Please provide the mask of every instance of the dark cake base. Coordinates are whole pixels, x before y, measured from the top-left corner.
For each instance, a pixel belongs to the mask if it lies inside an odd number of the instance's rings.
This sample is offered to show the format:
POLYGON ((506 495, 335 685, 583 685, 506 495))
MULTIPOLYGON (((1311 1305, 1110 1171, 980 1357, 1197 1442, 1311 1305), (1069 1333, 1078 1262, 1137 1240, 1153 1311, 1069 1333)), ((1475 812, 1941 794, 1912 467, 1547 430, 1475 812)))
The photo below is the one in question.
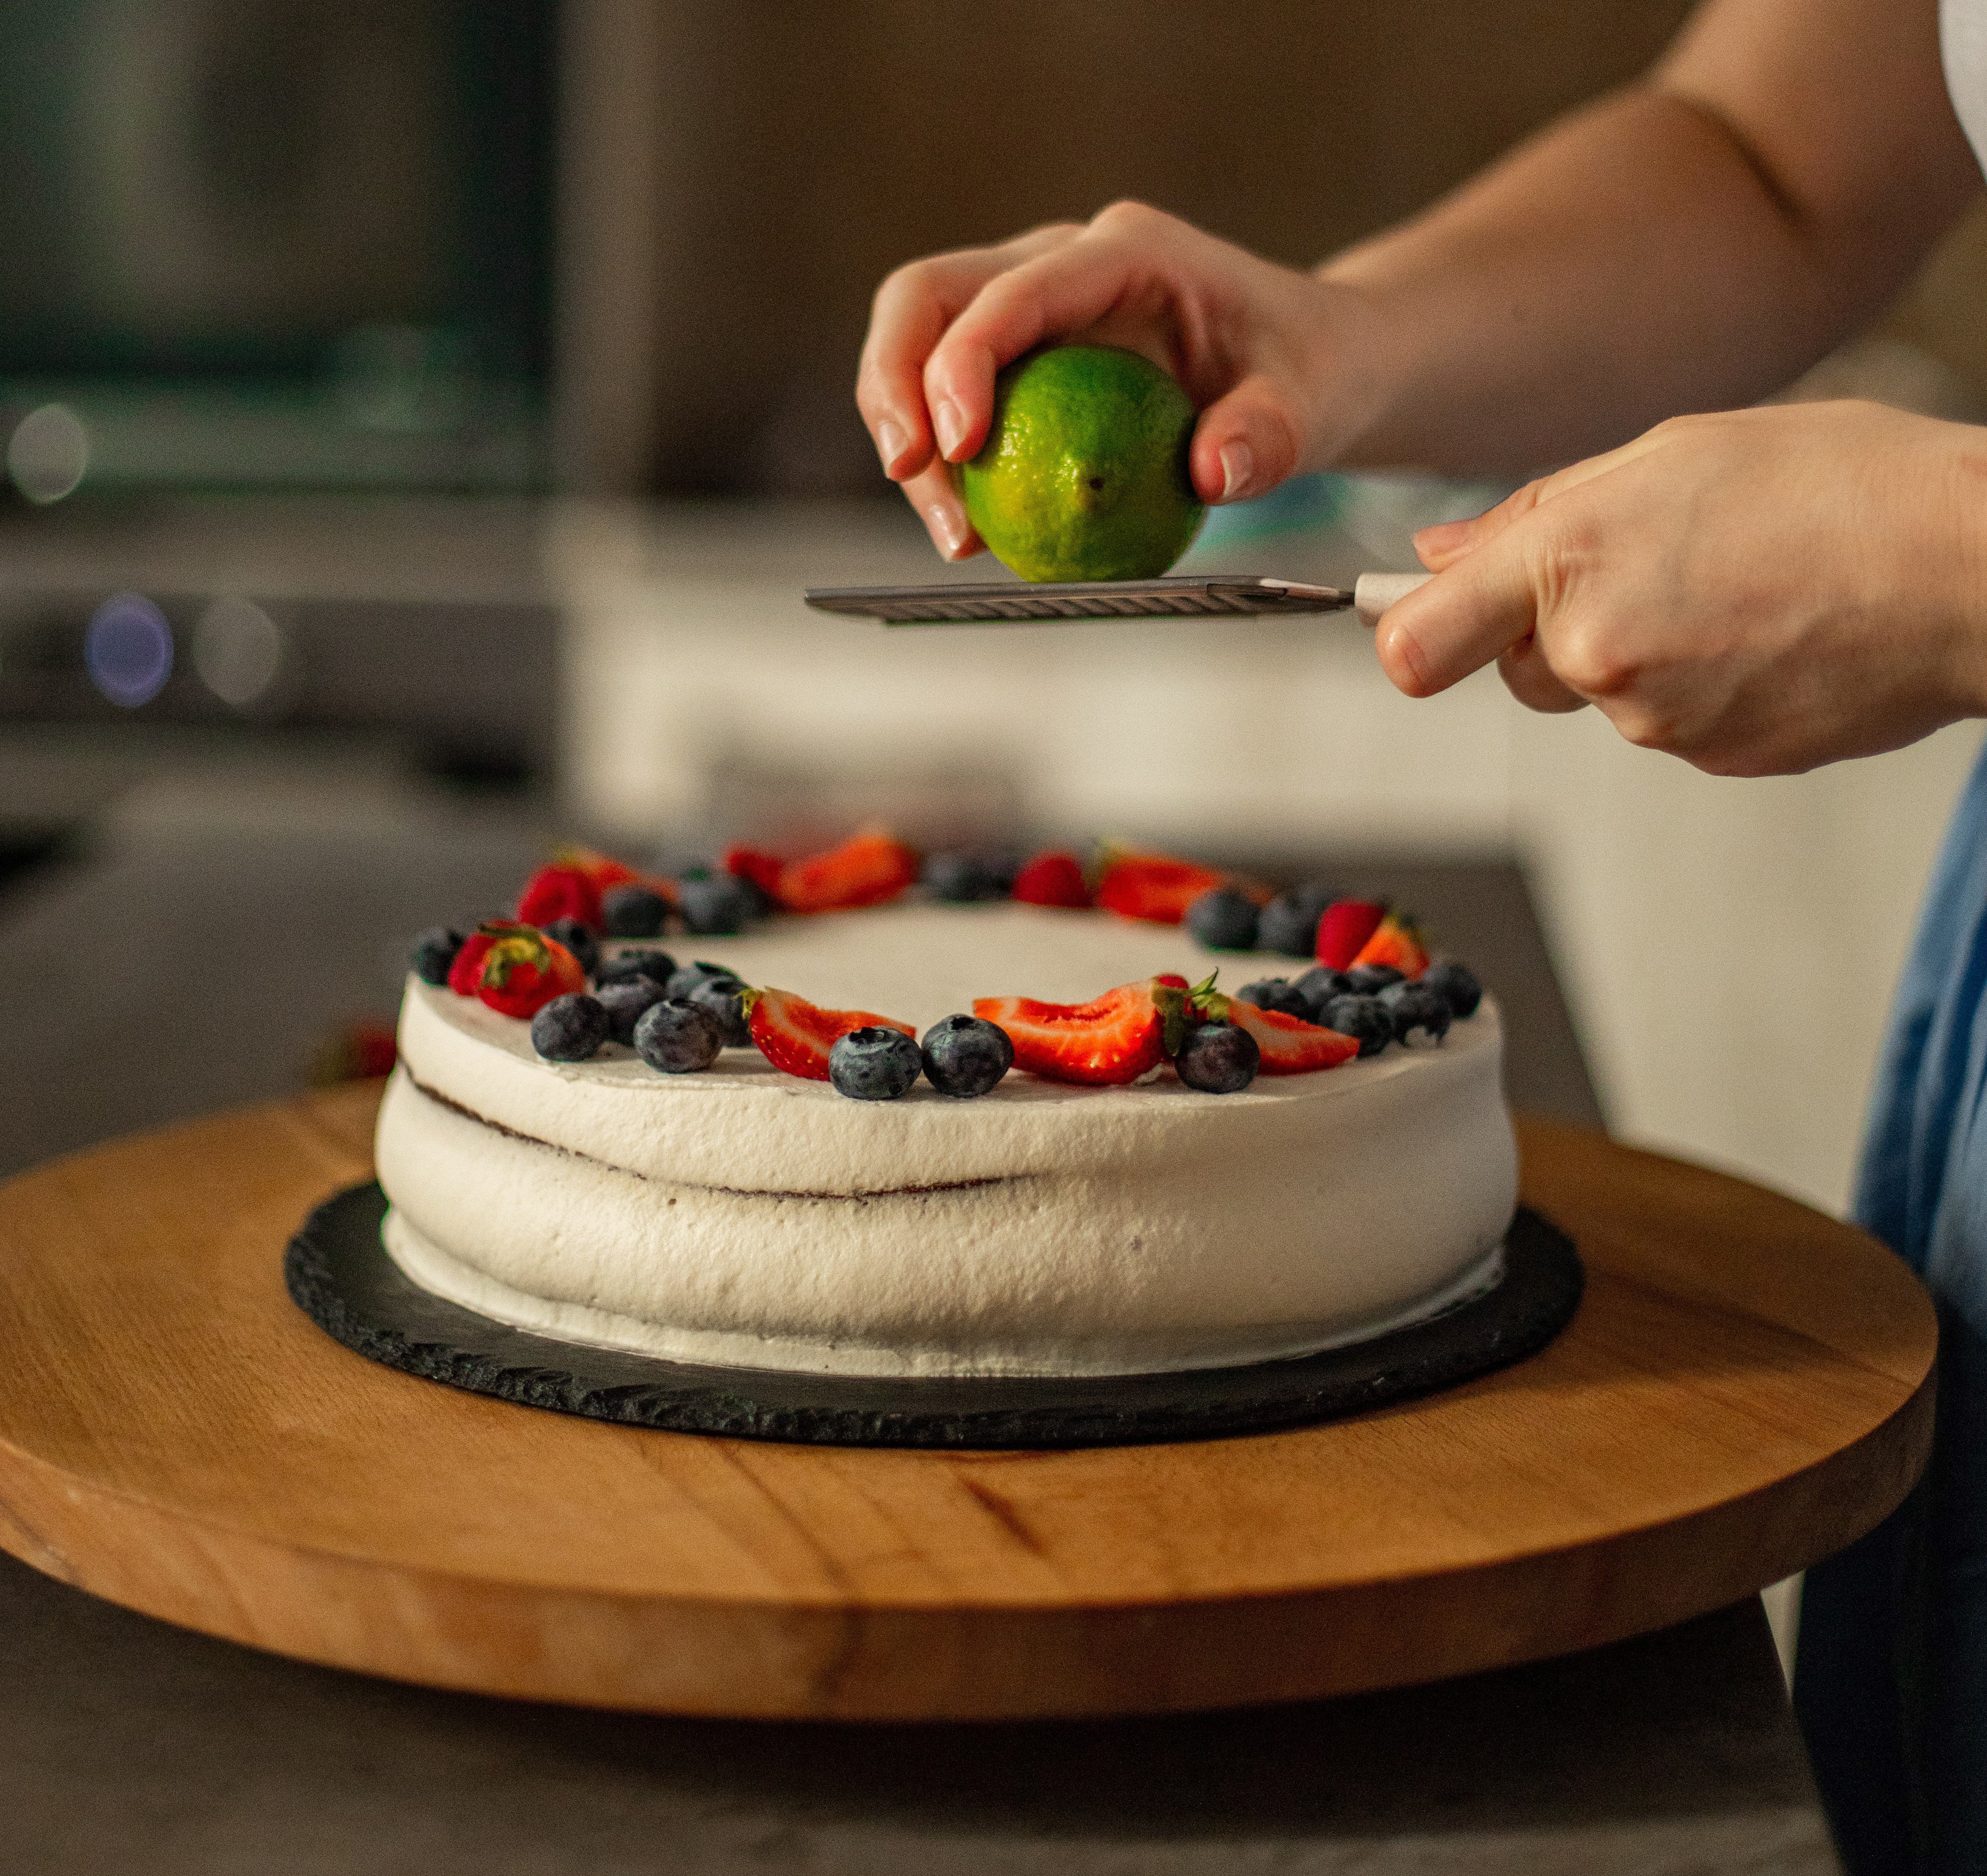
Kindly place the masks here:
POLYGON ((1206 1439, 1333 1419, 1444 1388, 1518 1361, 1543 1348, 1572 1317, 1581 1295, 1583 1271, 1571 1240, 1537 1213, 1520 1208, 1506 1238, 1506 1274, 1496 1290, 1419 1324, 1317 1355, 1218 1369, 1085 1378, 876 1378, 702 1366, 566 1342, 504 1324, 421 1290, 390 1259, 380 1239, 386 1200, 376 1182, 341 1193, 314 1210, 286 1249, 285 1274, 290 1296, 329 1334, 365 1357, 410 1374, 521 1404, 608 1421, 683 1432, 811 1443, 943 1449, 1066 1448, 1206 1439))

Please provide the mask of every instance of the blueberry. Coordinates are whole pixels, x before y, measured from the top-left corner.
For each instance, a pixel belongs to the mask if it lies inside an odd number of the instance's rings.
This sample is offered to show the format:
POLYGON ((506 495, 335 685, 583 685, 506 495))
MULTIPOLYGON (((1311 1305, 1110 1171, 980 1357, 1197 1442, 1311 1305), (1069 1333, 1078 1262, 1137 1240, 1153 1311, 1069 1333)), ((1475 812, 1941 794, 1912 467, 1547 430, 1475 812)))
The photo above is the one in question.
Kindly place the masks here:
POLYGON ((1287 978, 1262 979, 1243 986, 1236 994, 1238 998, 1261 1009, 1274 1011, 1307 1021, 1311 1021, 1311 1005, 1287 978))
POLYGON ((990 868, 978 855, 963 851, 941 851, 930 855, 925 861, 919 879, 932 898, 941 903, 962 903, 983 901, 1000 896, 1001 890, 990 868))
POLYGON ((960 1013, 948 1016, 927 1030, 922 1041, 922 1063, 926 1077, 940 1094, 961 1099, 986 1094, 999 1082, 1012 1065, 1015 1051, 1007 1031, 991 1022, 960 1013))
POLYGON ((1293 989, 1304 998, 1310 1014, 1308 1020, 1321 1022, 1324 1008, 1338 996, 1354 993, 1348 977, 1344 973, 1320 964, 1302 973, 1293 981, 1293 989))
POLYGON ((1354 994, 1374 995, 1389 985, 1403 981, 1405 973, 1394 966, 1383 964, 1370 964, 1354 967, 1346 973, 1354 994))
POLYGON ((668 993, 674 999, 687 1000, 698 985, 713 978, 737 982, 737 974, 727 966, 700 960, 674 968, 666 980, 668 993))
POLYGON ((545 936, 558 943, 571 953, 587 976, 592 977, 599 967, 599 948, 594 934, 588 926, 577 919, 563 918, 554 920, 541 928, 545 936))
POLYGON ((845 1034, 836 1041, 830 1051, 830 1079, 838 1092, 852 1098, 885 1101, 901 1097, 910 1088, 921 1071, 922 1061, 918 1043, 900 1031, 882 1026, 866 1026, 845 1034))
POLYGON ((1240 1026, 1216 1021, 1197 1027, 1188 1034, 1174 1063, 1180 1081, 1199 1091, 1222 1095, 1247 1088, 1257 1075, 1260 1058, 1260 1048, 1253 1036, 1240 1026))
POLYGON ((749 1047, 752 1039, 742 1002, 747 986, 734 977, 704 977, 690 990, 686 1000, 708 1014, 717 1024, 723 1044, 730 1047, 749 1047))
POLYGON ((1214 888, 1198 896, 1189 906, 1183 920, 1190 934, 1203 946, 1210 949, 1243 951, 1254 950, 1257 943, 1260 913, 1257 905, 1243 893, 1230 888, 1214 888))
POLYGON ((717 1019, 708 1011, 690 1002, 663 998, 645 1007, 634 1024, 631 1038, 634 1048, 648 1065, 663 1074, 682 1074, 707 1070, 717 1058, 724 1043, 717 1019))
POLYGON ((739 880, 727 873, 697 879, 684 878, 678 885, 679 911, 688 930, 695 935, 734 935, 741 932, 753 916, 753 902, 739 880))
POLYGON ((607 1014, 609 1034, 615 1041, 627 1044, 632 1041, 633 1030, 639 1017, 649 1007, 664 999, 663 987, 649 977, 638 975, 612 980, 597 986, 595 996, 607 1014))
POLYGON ((1440 993, 1419 983, 1404 982, 1390 985, 1379 993, 1378 1000, 1389 1014, 1395 1038, 1406 1045, 1418 1037, 1422 1043, 1430 1045, 1440 1042, 1453 1019, 1449 1004, 1440 993))
POLYGON ((626 951, 599 966, 594 973, 598 986, 642 978, 662 987, 669 982, 676 968, 673 960, 666 953, 653 948, 626 951))
POLYGON ((1028 855, 1019 848, 996 848, 983 852, 980 857, 994 889, 994 896, 1004 898, 1010 896, 1020 872, 1028 855))
POLYGON ((663 932, 668 910, 667 903, 651 889, 630 882, 609 887, 602 895, 602 920, 605 933, 610 937, 642 938, 658 936, 663 932))
POLYGON ((541 1007, 533 1016, 529 1030, 533 1046, 538 1055, 556 1062, 578 1062, 592 1057, 609 1038, 609 1016, 602 1002, 593 996, 577 993, 558 996, 541 1007))
POLYGON ((1475 974, 1466 966, 1456 961, 1446 960, 1432 965, 1419 981, 1443 997, 1454 1017, 1465 1019, 1474 1014, 1480 1003, 1483 988, 1475 974))
POLYGON ((1257 943, 1260 949, 1297 957, 1311 957, 1315 954, 1317 924, 1325 907, 1342 895, 1335 886, 1316 880, 1294 886, 1277 895, 1261 909, 1257 943))
POLYGON ((1354 994, 1334 997, 1325 1007, 1322 1020, 1324 1026, 1359 1041, 1361 1058, 1380 1054, 1395 1037, 1393 1017, 1376 996, 1354 994))
POLYGON ((757 923, 772 916, 778 909, 777 904, 767 892, 755 881, 743 875, 734 876, 737 889, 747 908, 747 923, 757 923))
POLYGON ((436 926, 421 931, 415 939, 410 950, 410 967, 413 974, 423 982, 439 987, 447 984, 450 968, 465 940, 463 934, 450 928, 436 926))

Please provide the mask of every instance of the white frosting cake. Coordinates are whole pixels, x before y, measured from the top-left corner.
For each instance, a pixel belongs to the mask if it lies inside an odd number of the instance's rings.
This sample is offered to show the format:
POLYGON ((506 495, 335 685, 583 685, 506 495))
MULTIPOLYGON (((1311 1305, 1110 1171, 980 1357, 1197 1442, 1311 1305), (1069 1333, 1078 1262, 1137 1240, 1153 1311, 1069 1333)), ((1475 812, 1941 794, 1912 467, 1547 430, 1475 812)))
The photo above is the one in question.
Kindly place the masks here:
MULTIPOLYGON (((1429 1315, 1495 1283, 1516 1196, 1515 1146, 1501 1090, 1500 1021, 1489 1001, 1434 1048, 1401 1049, 1320 1073, 1259 1079, 1238 1094, 1196 1093, 1171 1076, 1128 1088, 1073 1087, 1015 1072, 980 1099, 947 1099, 922 1081, 899 1101, 866 1102, 778 1071, 751 1049, 727 1050, 707 1072, 667 1077, 614 1044, 578 1065, 538 1058, 526 1023, 410 978, 376 1142, 389 1252, 418 1284, 487 1315, 559 1338, 706 1364, 862 1375, 1098 1375, 1225 1365, 1315 1351, 1429 1315)), ((1093 914, 1004 905, 902 906, 779 921, 744 937, 673 943, 825 1007, 868 1010, 926 1027, 980 997, 1015 994, 1070 1003, 1165 971, 1199 980, 1212 963, 1182 931, 1093 914)), ((1268 960, 1218 959, 1231 989, 1268 960)))

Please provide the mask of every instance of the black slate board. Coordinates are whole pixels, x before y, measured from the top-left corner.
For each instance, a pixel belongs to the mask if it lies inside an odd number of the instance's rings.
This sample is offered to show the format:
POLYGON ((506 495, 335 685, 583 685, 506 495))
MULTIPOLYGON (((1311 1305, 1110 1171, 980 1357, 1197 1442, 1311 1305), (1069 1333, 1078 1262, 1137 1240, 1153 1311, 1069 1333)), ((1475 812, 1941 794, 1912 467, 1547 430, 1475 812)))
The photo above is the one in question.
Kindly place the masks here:
POLYGON ((1421 1324, 1311 1356, 1213 1370, 1084 1378, 884 1379, 701 1366, 560 1341, 497 1322, 420 1289, 385 1253, 379 1232, 386 1202, 376 1182, 341 1192, 312 1212, 286 1249, 284 1273, 290 1297, 329 1334, 363 1356, 410 1374, 514 1402, 608 1421, 677 1431, 809 1443, 944 1449, 1055 1449, 1203 1439, 1318 1422, 1432 1392, 1509 1365, 1541 1349, 1574 1315, 1584 1275, 1571 1240, 1540 1215, 1520 1207, 1506 1240, 1506 1274, 1496 1290, 1421 1324))

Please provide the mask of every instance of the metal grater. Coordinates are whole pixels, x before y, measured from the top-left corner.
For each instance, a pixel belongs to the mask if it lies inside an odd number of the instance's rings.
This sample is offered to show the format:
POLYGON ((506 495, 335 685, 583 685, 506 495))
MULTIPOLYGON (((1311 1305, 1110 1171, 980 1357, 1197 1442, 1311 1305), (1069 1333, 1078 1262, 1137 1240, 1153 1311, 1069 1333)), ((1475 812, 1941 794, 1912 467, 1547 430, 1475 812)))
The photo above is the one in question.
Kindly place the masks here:
POLYGON ((823 612, 874 619, 889 626, 966 623, 1031 623, 1162 617, 1250 616, 1325 613, 1351 609, 1369 626, 1393 602, 1423 582, 1429 575, 1367 573, 1350 590, 1265 576, 1233 575, 1061 583, 988 582, 807 589, 806 603, 823 612))

